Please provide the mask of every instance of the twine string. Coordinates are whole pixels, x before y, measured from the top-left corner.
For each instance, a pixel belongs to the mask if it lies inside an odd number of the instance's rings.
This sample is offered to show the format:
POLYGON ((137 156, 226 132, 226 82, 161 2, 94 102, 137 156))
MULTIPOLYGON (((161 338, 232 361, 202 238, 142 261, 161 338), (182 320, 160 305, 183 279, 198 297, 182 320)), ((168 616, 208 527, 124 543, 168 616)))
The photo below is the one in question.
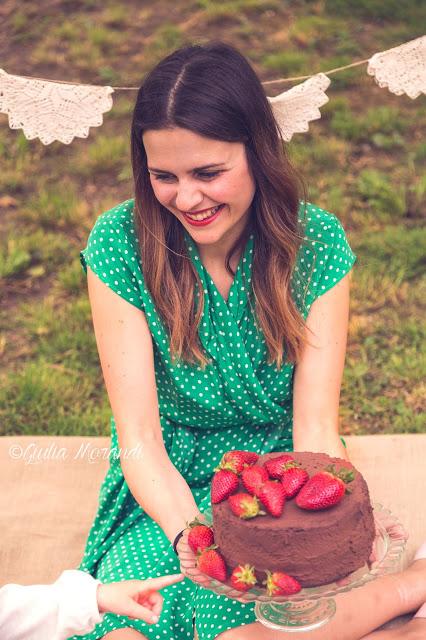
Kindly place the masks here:
MULTIPOLYGON (((343 70, 369 62, 369 59, 365 59, 360 61, 355 62, 339 67, 330 70, 308 75, 274 79, 275 80, 263 81, 261 84, 265 86, 285 82, 290 82, 307 79, 319 74, 320 73, 327 75, 333 74, 343 70)), ((27 79, 63 84, 83 86, 91 86, 89 87, 98 86, 104 89, 105 85, 96 85, 85 83, 79 83, 61 80, 55 80, 44 78, 31 76, 19 75, 19 77, 27 79)), ((139 90, 140 87, 111 86, 111 88, 115 90, 139 90)))

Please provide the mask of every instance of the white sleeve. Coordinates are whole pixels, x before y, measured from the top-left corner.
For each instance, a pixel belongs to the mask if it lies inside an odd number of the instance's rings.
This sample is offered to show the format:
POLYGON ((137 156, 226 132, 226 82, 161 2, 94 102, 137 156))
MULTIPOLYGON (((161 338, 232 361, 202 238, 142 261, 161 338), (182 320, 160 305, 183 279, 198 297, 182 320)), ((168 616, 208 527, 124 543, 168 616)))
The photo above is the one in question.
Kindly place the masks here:
POLYGON ((96 594, 99 581, 87 573, 79 570, 65 570, 54 584, 46 585, 39 585, 23 586, 15 584, 6 585, 0 589, 0 640, 64 640, 75 634, 83 634, 92 631, 95 625, 103 620, 104 615, 99 613, 96 594))

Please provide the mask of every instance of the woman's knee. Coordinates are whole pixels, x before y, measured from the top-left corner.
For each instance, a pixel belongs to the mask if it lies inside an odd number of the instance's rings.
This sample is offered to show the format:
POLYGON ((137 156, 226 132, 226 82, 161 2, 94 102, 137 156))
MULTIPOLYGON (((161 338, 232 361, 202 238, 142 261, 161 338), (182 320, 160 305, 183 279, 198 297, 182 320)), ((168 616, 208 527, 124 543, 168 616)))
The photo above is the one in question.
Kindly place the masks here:
POLYGON ((131 628, 121 628, 123 629, 118 629, 108 633, 104 637, 103 635, 103 640, 147 640, 146 636, 131 628))

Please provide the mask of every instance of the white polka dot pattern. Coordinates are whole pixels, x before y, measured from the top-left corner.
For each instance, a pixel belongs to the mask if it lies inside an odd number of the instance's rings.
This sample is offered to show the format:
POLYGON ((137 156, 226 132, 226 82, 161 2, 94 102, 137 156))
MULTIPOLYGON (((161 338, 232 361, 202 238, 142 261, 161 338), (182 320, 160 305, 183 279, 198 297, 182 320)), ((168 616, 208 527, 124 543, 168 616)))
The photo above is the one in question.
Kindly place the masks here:
MULTIPOLYGON (((172 364, 166 330, 156 310, 143 278, 142 263, 133 222, 133 200, 128 200, 100 216, 93 227, 85 250, 80 255, 83 268, 89 266, 105 284, 130 303, 144 311, 153 338, 155 371, 161 423, 165 445, 171 460, 189 484, 201 511, 208 507, 211 476, 223 453, 229 449, 242 448, 262 453, 292 450, 292 396, 293 366, 287 362, 279 372, 275 365, 268 364, 265 339, 256 325, 249 296, 251 285, 251 267, 255 241, 253 234, 249 237, 226 302, 201 262, 197 246, 188 233, 184 232, 188 254, 200 276, 205 298, 204 308, 199 330, 200 340, 211 362, 203 372, 200 367, 180 361, 172 364)), ((106 582, 129 579, 153 577, 179 571, 179 564, 170 544, 160 528, 135 501, 123 476, 119 460, 113 458, 101 488, 98 513, 91 529, 80 568, 106 582)), ((115 628, 133 627, 151 639, 182 640, 193 637, 193 619, 194 615, 200 640, 211 640, 227 629, 250 623, 255 620, 253 605, 244 605, 218 596, 186 580, 163 590, 164 606, 159 623, 154 625, 110 614, 84 639, 96 640, 115 628)), ((306 318, 313 301, 332 287, 352 268, 355 258, 347 242, 344 230, 336 217, 307 202, 305 218, 301 202, 300 218, 303 222, 305 239, 300 249, 292 281, 292 294, 301 313, 306 318)), ((115 420, 111 416, 112 448, 118 447, 115 420)))

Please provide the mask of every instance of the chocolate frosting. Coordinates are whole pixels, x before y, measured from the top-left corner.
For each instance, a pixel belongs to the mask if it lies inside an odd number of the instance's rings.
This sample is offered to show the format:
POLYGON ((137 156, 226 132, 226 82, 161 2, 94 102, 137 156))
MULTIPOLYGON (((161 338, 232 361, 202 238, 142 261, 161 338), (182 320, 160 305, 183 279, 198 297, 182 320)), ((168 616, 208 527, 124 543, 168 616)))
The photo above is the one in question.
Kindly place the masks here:
MULTIPOLYGON (((268 514, 245 520, 233 514, 227 500, 212 506, 213 527, 215 540, 230 572, 238 565, 247 563, 255 567, 257 577, 260 582, 266 578, 266 571, 282 571, 296 578, 303 587, 317 586, 330 583, 340 579, 364 565, 369 559, 375 534, 375 526, 367 484, 362 476, 348 461, 321 453, 303 452, 292 452, 293 456, 311 476, 333 463, 339 471, 343 466, 354 471, 354 480, 348 484, 351 492, 344 495, 340 503, 330 508, 318 511, 303 510, 296 505, 295 499, 287 500, 281 517, 276 518, 268 514)), ((283 454, 273 453, 260 456, 257 464, 261 465, 269 459, 283 454)), ((240 485, 236 492, 246 491, 240 480, 240 485)))

